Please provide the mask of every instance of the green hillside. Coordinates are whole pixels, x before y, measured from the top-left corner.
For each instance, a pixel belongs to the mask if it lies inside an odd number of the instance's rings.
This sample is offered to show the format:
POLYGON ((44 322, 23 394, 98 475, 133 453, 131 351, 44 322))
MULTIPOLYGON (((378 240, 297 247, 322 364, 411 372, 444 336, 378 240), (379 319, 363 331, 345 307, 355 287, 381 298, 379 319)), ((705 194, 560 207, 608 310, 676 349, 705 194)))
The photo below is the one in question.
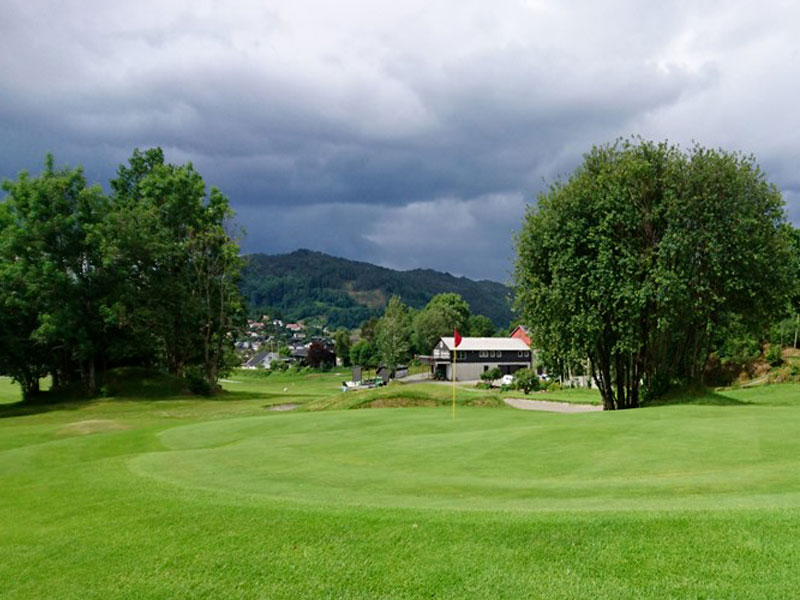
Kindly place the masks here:
POLYGON ((364 320, 381 313, 389 297, 397 293, 407 305, 421 309, 436 293, 453 292, 460 294, 469 304, 473 313, 487 315, 497 327, 506 327, 512 319, 508 287, 495 281, 477 281, 427 269, 398 271, 363 262, 352 261, 308 250, 298 250, 289 254, 275 255, 256 254, 248 256, 240 286, 252 313, 280 313, 284 318, 292 321, 315 316, 327 316, 329 326, 357 327, 364 320))

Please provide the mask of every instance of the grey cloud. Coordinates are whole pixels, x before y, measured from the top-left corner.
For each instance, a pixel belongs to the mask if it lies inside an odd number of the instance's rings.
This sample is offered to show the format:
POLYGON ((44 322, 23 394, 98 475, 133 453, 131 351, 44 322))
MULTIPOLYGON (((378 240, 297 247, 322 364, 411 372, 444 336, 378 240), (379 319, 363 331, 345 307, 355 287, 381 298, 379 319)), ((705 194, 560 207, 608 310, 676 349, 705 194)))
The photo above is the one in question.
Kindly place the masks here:
POLYGON ((512 265, 507 249, 525 209, 525 199, 519 194, 495 194, 468 199, 449 197, 394 207, 371 204, 338 204, 300 205, 275 213, 268 207, 246 207, 239 212, 236 219, 247 228, 259 231, 258 236, 247 236, 244 249, 257 251, 266 240, 278 252, 288 252, 299 247, 309 246, 347 258, 370 261, 387 267, 406 270, 423 266, 475 278, 487 278, 499 281, 509 281, 512 265))
POLYGON ((799 14, 782 4, 734 2, 716 8, 672 2, 649 6, 630 0, 607 3, 499 0, 491 5, 480 2, 436 3, 413 0, 380 6, 366 0, 306 1, 269 5, 253 0, 232 7, 149 0, 115 3, 88 0, 55 3, 7 2, 0 31, 0 173, 10 177, 22 168, 36 170, 49 149, 60 161, 83 164, 91 180, 106 182, 134 148, 161 145, 172 162, 192 161, 208 181, 225 191, 249 228, 246 250, 287 251, 302 246, 400 267, 430 266, 476 276, 503 278, 512 253, 509 231, 518 223, 522 208, 507 198, 531 199, 546 183, 571 171, 591 145, 632 134, 754 151, 777 184, 787 190, 790 214, 797 219, 796 132, 800 122, 793 104, 798 92, 793 24, 799 14), (467 235, 482 255, 478 259, 451 250, 451 230, 467 235), (354 224, 354 214, 370 219, 354 224))

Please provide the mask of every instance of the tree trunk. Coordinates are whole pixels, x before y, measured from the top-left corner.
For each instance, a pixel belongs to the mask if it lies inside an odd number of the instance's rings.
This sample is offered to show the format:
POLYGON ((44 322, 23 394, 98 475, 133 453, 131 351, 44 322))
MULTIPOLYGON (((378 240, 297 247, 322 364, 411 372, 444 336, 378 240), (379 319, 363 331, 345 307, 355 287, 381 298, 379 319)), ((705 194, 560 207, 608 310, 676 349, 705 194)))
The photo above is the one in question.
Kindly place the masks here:
POLYGON ((94 396, 97 390, 96 377, 96 372, 94 360, 93 356, 89 361, 88 371, 87 392, 89 396, 94 396))
POLYGON ((41 391, 38 376, 25 375, 20 381, 24 401, 28 401, 40 395, 41 391))

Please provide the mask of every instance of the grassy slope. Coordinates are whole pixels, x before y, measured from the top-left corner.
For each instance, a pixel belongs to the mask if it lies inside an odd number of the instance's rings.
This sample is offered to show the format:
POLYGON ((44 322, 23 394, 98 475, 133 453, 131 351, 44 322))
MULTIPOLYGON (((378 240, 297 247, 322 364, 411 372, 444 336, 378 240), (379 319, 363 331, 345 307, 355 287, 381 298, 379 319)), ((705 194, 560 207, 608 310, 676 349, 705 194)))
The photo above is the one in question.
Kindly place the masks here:
POLYGON ((800 532, 800 471, 795 467, 800 443, 800 386, 790 385, 723 392, 718 406, 667 406, 626 412, 567 415, 461 407, 454 423, 446 407, 285 414, 266 411, 263 407, 282 402, 313 403, 331 393, 336 375, 262 380, 240 375, 226 399, 134 399, 67 404, 26 416, 0 409, 0 579, 4 598, 206 597, 333 598, 503 597, 558 598, 790 598, 800 584, 798 536, 800 532))

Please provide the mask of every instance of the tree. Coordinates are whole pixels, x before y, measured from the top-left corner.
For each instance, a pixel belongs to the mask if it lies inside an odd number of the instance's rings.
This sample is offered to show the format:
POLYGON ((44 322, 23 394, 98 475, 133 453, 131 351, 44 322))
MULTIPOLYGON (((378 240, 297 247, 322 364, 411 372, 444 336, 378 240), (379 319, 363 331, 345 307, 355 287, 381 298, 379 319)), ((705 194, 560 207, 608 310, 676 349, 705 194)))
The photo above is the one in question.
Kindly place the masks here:
POLYGON ((470 315, 468 322, 468 329, 467 333, 471 336, 476 337, 491 337, 495 334, 495 329, 493 324, 489 318, 483 315, 470 315))
POLYGON ((526 395, 533 391, 539 389, 539 381, 535 372, 530 369, 518 369, 514 374, 514 384, 516 388, 523 391, 526 395))
POLYGON ((378 355, 376 347, 370 342, 366 340, 360 340, 351 347, 350 354, 351 364, 362 366, 362 367, 373 368, 378 366, 378 355))
POLYGON ((666 143, 622 141, 593 149, 566 182, 558 182, 539 198, 537 207, 528 209, 516 242, 517 255, 514 278, 517 309, 542 348, 563 363, 590 359, 593 378, 602 394, 605 409, 633 408, 640 403, 640 381, 646 394, 657 395, 676 382, 699 381, 706 359, 721 331, 735 323, 750 333, 760 332, 784 307, 794 284, 797 261, 790 251, 788 228, 779 191, 768 183, 752 157, 694 146, 688 153, 666 143))
POLYGON ((237 286, 242 260, 239 256, 239 247, 224 225, 234 216, 227 200, 218 189, 211 187, 208 202, 203 208, 199 227, 191 232, 187 247, 194 278, 192 287, 193 300, 196 304, 201 338, 202 360, 206 381, 212 386, 216 385, 220 370, 226 367, 225 352, 233 346, 231 332, 243 326, 245 319, 245 311, 237 286))
POLYGON ((334 333, 335 352, 336 356, 340 358, 342 361, 343 366, 350 366, 350 333, 345 329, 339 329, 334 333))
POLYGON ((407 361, 409 357, 411 330, 411 324, 408 307, 402 303, 399 296, 395 295, 390 298, 385 311, 376 328, 376 345, 380 359, 384 365, 393 371, 398 365, 407 361))
POLYGON ((23 172, 16 180, 3 182, 7 196, 0 205, 0 372, 10 373, 21 385, 26 399, 38 394, 40 378, 49 373, 56 388, 80 382, 85 393, 92 396, 98 387, 97 371, 116 364, 165 364, 171 373, 181 375, 185 366, 197 365, 212 390, 220 374, 231 365, 233 332, 244 316, 237 285, 240 263, 238 246, 226 227, 233 214, 225 197, 214 187, 207 196, 203 180, 191 166, 167 165, 159 148, 143 152, 135 151, 128 166, 121 166, 112 184, 113 196, 107 199, 98 186, 88 186, 81 168, 55 170, 52 156, 47 156, 44 173, 34 178, 23 172))
POLYGON ((441 293, 434 296, 426 306, 425 310, 434 310, 442 313, 450 324, 450 329, 457 328, 466 332, 468 331, 470 315, 470 309, 469 305, 459 294, 453 293, 441 293))
POLYGON ((331 366, 335 363, 335 354, 329 350, 318 340, 313 340, 309 346, 306 361, 309 366, 316 369, 331 366))
POLYGON ((429 302, 424 309, 417 313, 413 322, 413 334, 415 346, 418 352, 422 354, 429 353, 440 337, 452 335, 455 328, 464 333, 468 333, 470 313, 469 305, 456 293, 442 293, 434 296, 429 302))
POLYGON ((373 317, 363 322, 362 323, 360 329, 360 338, 374 343, 375 339, 376 328, 379 320, 377 317, 373 317))
POLYGON ((10 374, 20 383, 26 400, 39 392, 39 378, 50 372, 56 387, 70 383, 78 376, 89 394, 96 390, 95 370, 108 342, 102 311, 108 291, 108 278, 102 264, 101 246, 96 232, 107 211, 107 202, 98 186, 88 187, 81 168, 55 170, 53 156, 47 155, 44 173, 37 177, 31 177, 23 171, 15 181, 4 181, 3 188, 8 194, 0 212, 0 309, 3 332, 0 336, 0 369, 10 374))
POLYGON ((227 226, 233 215, 226 197, 213 186, 207 195, 204 180, 190 164, 179 166, 167 164, 160 147, 143 151, 135 150, 128 164, 119 167, 116 179, 112 181, 112 208, 106 231, 110 266, 123 277, 114 311, 118 321, 128 327, 134 336, 157 348, 169 372, 181 377, 187 364, 200 364, 210 386, 216 387, 219 370, 225 362, 226 347, 232 343, 231 332, 243 324, 244 312, 237 285, 239 271, 242 265, 238 246, 227 226))

